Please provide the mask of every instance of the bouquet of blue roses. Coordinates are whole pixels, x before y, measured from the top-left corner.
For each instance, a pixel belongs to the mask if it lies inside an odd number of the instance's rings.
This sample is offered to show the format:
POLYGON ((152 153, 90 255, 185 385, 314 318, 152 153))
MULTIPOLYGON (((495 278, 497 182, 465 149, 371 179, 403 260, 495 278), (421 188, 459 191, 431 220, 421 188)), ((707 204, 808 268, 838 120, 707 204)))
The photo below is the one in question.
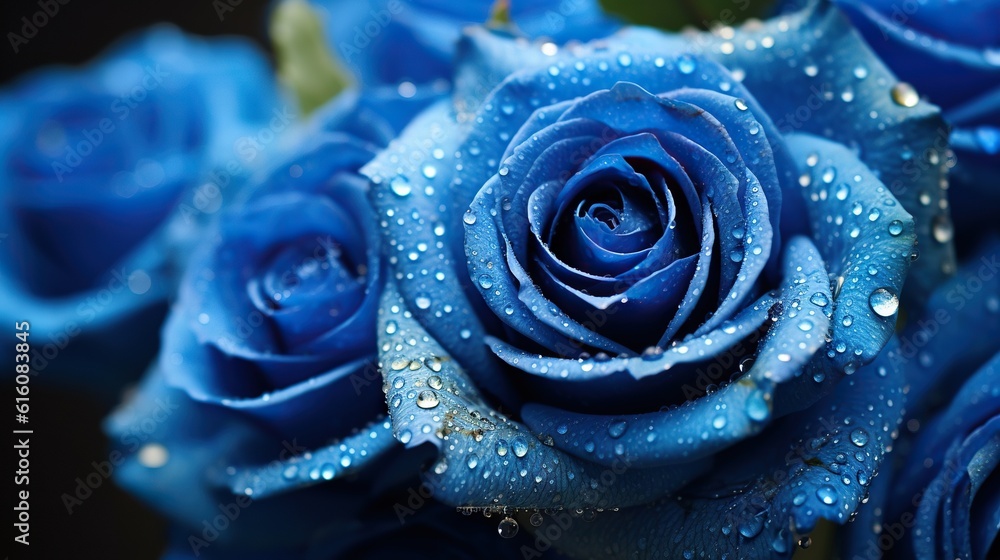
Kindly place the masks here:
POLYGON ((1000 528, 1000 233, 992 214, 1000 208, 1000 3, 793 1, 733 26, 750 4, 735 1, 696 28, 673 33, 624 23, 591 0, 482 2, 287 0, 272 15, 280 72, 244 44, 197 40, 165 27, 123 42, 87 68, 36 73, 0 93, 4 206, 0 266, 4 317, 31 322, 30 371, 43 379, 114 389, 143 376, 104 424, 117 458, 114 480, 171 521, 169 558, 792 558, 993 558, 1000 528))

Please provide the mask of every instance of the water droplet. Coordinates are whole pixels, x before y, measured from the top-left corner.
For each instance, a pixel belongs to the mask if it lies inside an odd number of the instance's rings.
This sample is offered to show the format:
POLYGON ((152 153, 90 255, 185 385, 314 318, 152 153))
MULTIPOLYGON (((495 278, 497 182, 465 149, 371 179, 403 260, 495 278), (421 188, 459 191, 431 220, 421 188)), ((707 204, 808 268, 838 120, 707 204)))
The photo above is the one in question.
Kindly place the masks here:
POLYGON ((463 222, 468 225, 472 225, 475 224, 477 219, 475 214, 472 213, 471 210, 467 210, 463 217, 463 222))
POLYGON ((869 213, 868 215, 868 219, 873 222, 878 220, 880 216, 880 212, 878 208, 872 208, 869 213))
POLYGON ((866 486, 869 481, 868 475, 863 471, 859 470, 857 473, 856 478, 858 482, 861 486, 866 486))
POLYGON ((523 457, 527 454, 528 450, 528 445, 524 438, 518 436, 513 439, 511 445, 513 451, 515 456, 519 458, 523 457))
POLYGON ((677 63, 679 71, 683 74, 689 74, 693 73, 696 67, 696 63, 693 58, 688 55, 681 55, 678 59, 677 63))
POLYGON ((324 463, 320 468, 320 476, 325 480, 332 480, 335 475, 335 466, 330 463, 324 463))
POLYGON ((486 274, 482 274, 479 278, 479 285, 484 289, 490 289, 493 285, 493 280, 490 276, 486 274))
POLYGON ((746 538, 752 538, 759 534, 763 528, 764 522, 763 518, 755 516, 740 524, 739 531, 742 536, 746 538))
POLYGON ((428 309, 431 305, 431 301, 429 297, 425 296, 417 296, 414 301, 416 305, 420 309, 428 309))
POLYGON ((893 220, 889 225, 888 230, 891 236, 897 236, 901 234, 903 230, 903 223, 899 220, 893 220))
POLYGON ((506 517, 499 523, 498 532, 501 537, 507 539, 513 538, 518 532, 519 527, 517 522, 512 518, 506 517))
POLYGON ((826 307, 829 303, 829 299, 824 293, 820 292, 815 292, 810 298, 810 302, 819 307, 826 307))
POLYGON ((500 439, 496 445, 496 452, 498 456, 503 457, 507 455, 509 450, 506 440, 500 439))
POLYGON ((850 327, 853 323, 853 316, 849 314, 843 317, 842 322, 843 326, 848 327, 850 327))
POLYGON ((888 317, 896 313, 898 309, 899 300, 897 295, 889 289, 884 287, 876 289, 872 292, 869 298, 869 303, 873 311, 878 315, 882 317, 888 317))
POLYGON ((869 439, 868 433, 862 428, 858 428, 850 433, 850 438, 853 444, 859 447, 862 447, 866 445, 869 439))
POLYGON ((390 182, 390 188, 395 195, 402 197, 408 196, 412 191, 412 186, 406 178, 402 176, 395 176, 390 182))
POLYGON ((443 384, 442 378, 436 375, 433 375, 429 377, 427 382, 429 387, 436 390, 440 390, 442 388, 443 384))
POLYGON ((349 455, 345 455, 340 459, 340 463, 342 467, 346 468, 350 466, 352 462, 352 460, 350 456, 349 455))
POLYGON ((850 193, 850 186, 846 183, 841 183, 837 188, 835 192, 835 196, 837 200, 844 201, 849 197, 850 193))
POLYGON ((431 165, 427 165, 422 168, 422 173, 425 177, 429 179, 433 179, 437 174, 437 169, 431 165))
POLYGON ((812 330, 813 326, 813 322, 807 319, 805 319, 798 323, 798 327, 801 331, 806 332, 812 330))
POLYGON ((797 543, 800 548, 807 549, 812 545, 812 539, 808 536, 804 536, 797 541, 797 543))
POLYGON ((952 224, 947 215, 942 214, 935 217, 932 222, 932 233, 935 240, 940 243, 946 243, 952 240, 953 230, 952 224))
POLYGON ((746 404, 746 412, 749 418, 756 421, 763 421, 770 415, 770 409, 762 391, 757 390, 748 397, 746 404))
POLYGON ((730 258, 732 262, 738 262, 736 263, 743 261, 744 255, 742 251, 738 249, 733 249, 730 253, 730 258))
POLYGON ((719 429, 724 428, 727 423, 727 419, 725 415, 719 415, 713 419, 712 424, 714 428, 719 429))
POLYGON ((431 390, 425 390, 420 392, 417 396, 416 402, 417 406, 423 409, 431 409, 437 407, 440 402, 437 394, 431 390))
POLYGON ((905 82, 899 82, 891 88, 891 96, 894 102, 899 105, 905 107, 913 107, 917 105, 919 101, 919 96, 915 89, 909 84, 905 82))
POLYGON ((624 434, 627 429, 627 423, 624 421, 619 421, 611 424, 608 429, 609 436, 614 439, 620 438, 624 434))
POLYGON ((478 465, 478 457, 474 454, 470 454, 467 458, 467 464, 470 469, 475 469, 478 465))
POLYGON ((855 67, 853 71, 854 76, 858 79, 865 79, 868 75, 868 69, 864 66, 860 66, 855 67))
POLYGON ((620 53, 617 59, 619 64, 623 67, 629 67, 632 63, 632 57, 627 53, 620 53))
POLYGON ((833 487, 829 485, 821 485, 816 491, 817 496, 823 504, 832 505, 836 503, 838 499, 838 497, 833 487))
POLYGON ((823 172, 821 178, 822 181, 827 184, 831 184, 835 180, 836 176, 836 170, 832 167, 827 167, 823 172))
POLYGON ((399 433, 398 440, 405 445, 412 439, 412 434, 409 430, 405 430, 399 433))
POLYGON ((749 108, 745 100, 737 98, 734 103, 735 103, 736 108, 741 111, 745 111, 749 108))

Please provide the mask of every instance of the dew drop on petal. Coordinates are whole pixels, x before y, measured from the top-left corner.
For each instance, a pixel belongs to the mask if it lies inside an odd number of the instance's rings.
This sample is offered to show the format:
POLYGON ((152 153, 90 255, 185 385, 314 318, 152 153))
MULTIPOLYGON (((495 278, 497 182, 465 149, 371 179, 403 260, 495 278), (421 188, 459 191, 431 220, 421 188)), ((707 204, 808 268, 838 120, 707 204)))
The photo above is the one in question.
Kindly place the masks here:
POLYGON ((627 423, 624 421, 619 421, 611 424, 608 429, 608 433, 611 438, 615 439, 619 438, 624 434, 627 429, 627 423))
POLYGON ((683 55, 678 58, 677 65, 679 70, 683 74, 689 74, 693 73, 696 67, 696 63, 693 58, 688 55, 683 55))
POLYGON ((898 297, 892 290, 884 288, 878 288, 872 292, 869 298, 869 303, 873 311, 878 315, 882 317, 887 317, 891 316, 897 312, 899 303, 898 297))
POLYGON ((891 96, 894 102, 899 105, 905 107, 915 107, 919 101, 919 96, 915 89, 909 84, 905 82, 899 82, 891 88, 891 96))
POLYGON ((866 445, 869 439, 868 433, 862 428, 858 428, 851 432, 850 438, 853 444, 859 447, 862 447, 866 445))
POLYGON ((528 451, 528 447, 527 443, 524 438, 519 436, 512 439, 511 445, 513 452, 516 457, 521 458, 525 456, 528 451))
POLYGON ((417 406, 423 409, 431 409, 437 407, 440 402, 436 393, 431 390, 425 390, 420 392, 417 396, 416 402, 417 406))
POLYGON ((824 293, 820 292, 815 292, 810 298, 810 302, 819 307, 826 307, 829 303, 829 299, 824 293))
POLYGON ((402 197, 408 196, 412 191, 412 186, 406 178, 402 176, 395 176, 390 182, 390 188, 395 195, 402 197))
POLYGON ((940 243, 946 243, 952 240, 953 230, 951 222, 946 215, 937 215, 932 222, 932 234, 935 240, 940 243))
POLYGON ((828 485, 821 485, 816 491, 817 496, 823 504, 832 505, 836 503, 838 498, 836 493, 832 486, 828 485))
POLYGON ((770 414, 770 410, 767 401, 765 400, 763 392, 757 390, 748 397, 746 404, 746 412, 749 418, 756 421, 764 421, 770 414))

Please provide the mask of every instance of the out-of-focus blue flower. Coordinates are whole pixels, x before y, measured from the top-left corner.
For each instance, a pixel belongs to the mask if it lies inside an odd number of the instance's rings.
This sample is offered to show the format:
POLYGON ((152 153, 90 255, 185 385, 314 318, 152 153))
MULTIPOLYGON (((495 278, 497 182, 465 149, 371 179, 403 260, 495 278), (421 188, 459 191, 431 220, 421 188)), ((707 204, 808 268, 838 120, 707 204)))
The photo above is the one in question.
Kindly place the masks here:
POLYGON ((440 454, 426 474, 441 500, 456 506, 589 510, 597 519, 564 527, 555 516, 543 516, 540 533, 560 526, 564 537, 554 545, 574 556, 767 557, 788 557, 822 517, 843 524, 858 509, 902 415, 904 384, 891 337, 915 238, 921 241, 922 278, 911 274, 916 302, 949 270, 952 246, 946 241, 922 247, 938 210, 923 209, 915 190, 942 199, 943 162, 905 175, 898 159, 900 142, 929 149, 942 122, 935 106, 894 102, 895 80, 834 8, 823 3, 791 16, 713 34, 672 35, 627 27, 606 41, 555 50, 475 28, 463 40, 453 100, 432 106, 362 172, 370 177, 390 264, 378 322, 380 359, 395 436, 411 448, 429 442, 440 454))
MULTIPOLYGON (((459 2, 443 0, 368 0, 360 2, 345 0, 315 0, 311 3, 319 9, 324 21, 331 49, 339 54, 365 85, 411 83, 424 83, 451 79, 457 43, 465 26, 486 23, 494 6, 494 0, 474 0, 459 2)), ((512 0, 509 6, 510 21, 526 36, 532 38, 547 38, 559 43, 574 40, 588 40, 608 35, 617 29, 618 23, 605 15, 596 0, 546 0, 542 1, 512 0)))
POLYGON ((397 545, 400 534, 415 545, 446 537, 458 558, 469 556, 490 526, 468 521, 456 525, 452 510, 434 503, 416 475, 425 453, 405 451, 392 436, 376 362, 375 316, 386 273, 377 221, 367 198, 368 180, 356 173, 425 102, 418 99, 399 104, 395 90, 384 97, 346 94, 318 112, 295 136, 299 143, 278 163, 247 185, 246 199, 225 210, 207 241, 192 258, 164 331, 159 359, 135 395, 106 421, 119 458, 115 475, 119 483, 168 516, 175 525, 170 558, 317 557, 382 558, 397 545))
POLYGON ((172 27, 158 27, 119 43, 94 62, 82 68, 46 68, 27 75, 0 92, 0 196, 4 201, 0 224, 4 237, 0 246, 0 315, 5 320, 30 321, 34 372, 70 372, 79 382, 114 389, 112 380, 143 369, 156 345, 156 333, 175 282, 174 233, 184 234, 185 223, 177 223, 177 205, 208 178, 208 173, 240 136, 266 125, 279 98, 266 58, 248 42, 232 39, 207 41, 188 37, 172 27))
MULTIPOLYGON (((1000 108, 1000 3, 996 0, 915 0, 902 2, 897 0, 834 0, 848 14, 869 45, 899 78, 913 86, 904 96, 914 98, 918 95, 941 107, 943 114, 952 130, 942 129, 938 135, 938 153, 948 145, 953 150, 958 163, 950 174, 952 211, 956 218, 958 237, 965 248, 972 249, 983 232, 996 229, 995 210, 1000 203, 1000 108)), ((900 152, 909 166, 926 165, 928 154, 910 149, 900 152)), ((944 223, 937 231, 940 237, 951 237, 951 227, 944 223)))
POLYGON ((896 360, 905 373, 909 386, 906 427, 886 468, 882 468, 871 490, 871 498, 850 530, 843 558, 940 558, 985 559, 1000 530, 1000 340, 994 335, 1000 327, 1000 244, 995 239, 979 248, 963 265, 954 279, 942 284, 919 312, 911 313, 905 329, 900 334, 901 348, 896 360))

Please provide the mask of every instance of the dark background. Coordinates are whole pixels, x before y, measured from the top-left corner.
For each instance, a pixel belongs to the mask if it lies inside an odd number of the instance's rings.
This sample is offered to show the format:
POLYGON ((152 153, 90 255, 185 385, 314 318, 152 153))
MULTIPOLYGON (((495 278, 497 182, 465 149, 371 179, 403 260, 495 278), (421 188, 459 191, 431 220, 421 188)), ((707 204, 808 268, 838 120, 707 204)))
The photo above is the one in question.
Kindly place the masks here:
MULTIPOLYGON (((116 403, 117 395, 104 398, 45 385, 40 375, 30 385, 31 460, 30 487, 30 548, 11 543, 10 558, 63 558, 147 559, 160 558, 166 547, 166 524, 157 514, 107 479, 69 515, 60 496, 74 493, 79 479, 96 471, 91 462, 107 462, 109 450, 100 423, 116 403)), ((173 22, 189 32, 202 35, 238 34, 249 36, 266 48, 267 0, 244 0, 220 20, 210 0, 70 0, 25 44, 19 44, 19 53, 14 53, 7 35, 10 31, 21 34, 22 19, 39 11, 38 0, 1 0, 0 5, 3 39, 0 49, 0 83, 6 83, 25 72, 47 64, 79 64, 96 56, 107 46, 125 34, 162 21, 173 22)), ((3 376, 9 382, 6 392, 9 396, 14 384, 10 376, 3 376)), ((11 532, 10 512, 5 513, 4 524, 11 532)), ((8 512, 10 497, 4 500, 4 511, 8 512)))
MULTIPOLYGON (((164 551, 167 525, 152 511, 107 480, 69 515, 60 496, 74 493, 79 479, 95 471, 93 464, 108 460, 108 447, 100 426, 103 419, 119 399, 117 395, 105 398, 39 384, 31 384, 31 441, 30 508, 31 520, 30 549, 16 545, 12 557, 52 558, 158 558, 164 551)), ((108 45, 125 34, 159 22, 173 22, 189 32, 201 35, 238 34, 248 36, 268 49, 267 24, 269 0, 243 0, 220 18, 212 2, 228 0, 61 0, 59 11, 14 53, 7 33, 22 34, 23 16, 29 19, 41 9, 37 0, 1 0, 0 11, 4 44, 0 45, 0 85, 26 72, 47 64, 79 64, 96 56, 108 45)), ((683 0, 651 3, 639 0, 604 0, 605 6, 633 21, 675 30, 687 23, 698 25, 730 17, 725 10, 744 16, 759 14, 767 2, 756 1, 745 10, 748 0, 683 0)))

